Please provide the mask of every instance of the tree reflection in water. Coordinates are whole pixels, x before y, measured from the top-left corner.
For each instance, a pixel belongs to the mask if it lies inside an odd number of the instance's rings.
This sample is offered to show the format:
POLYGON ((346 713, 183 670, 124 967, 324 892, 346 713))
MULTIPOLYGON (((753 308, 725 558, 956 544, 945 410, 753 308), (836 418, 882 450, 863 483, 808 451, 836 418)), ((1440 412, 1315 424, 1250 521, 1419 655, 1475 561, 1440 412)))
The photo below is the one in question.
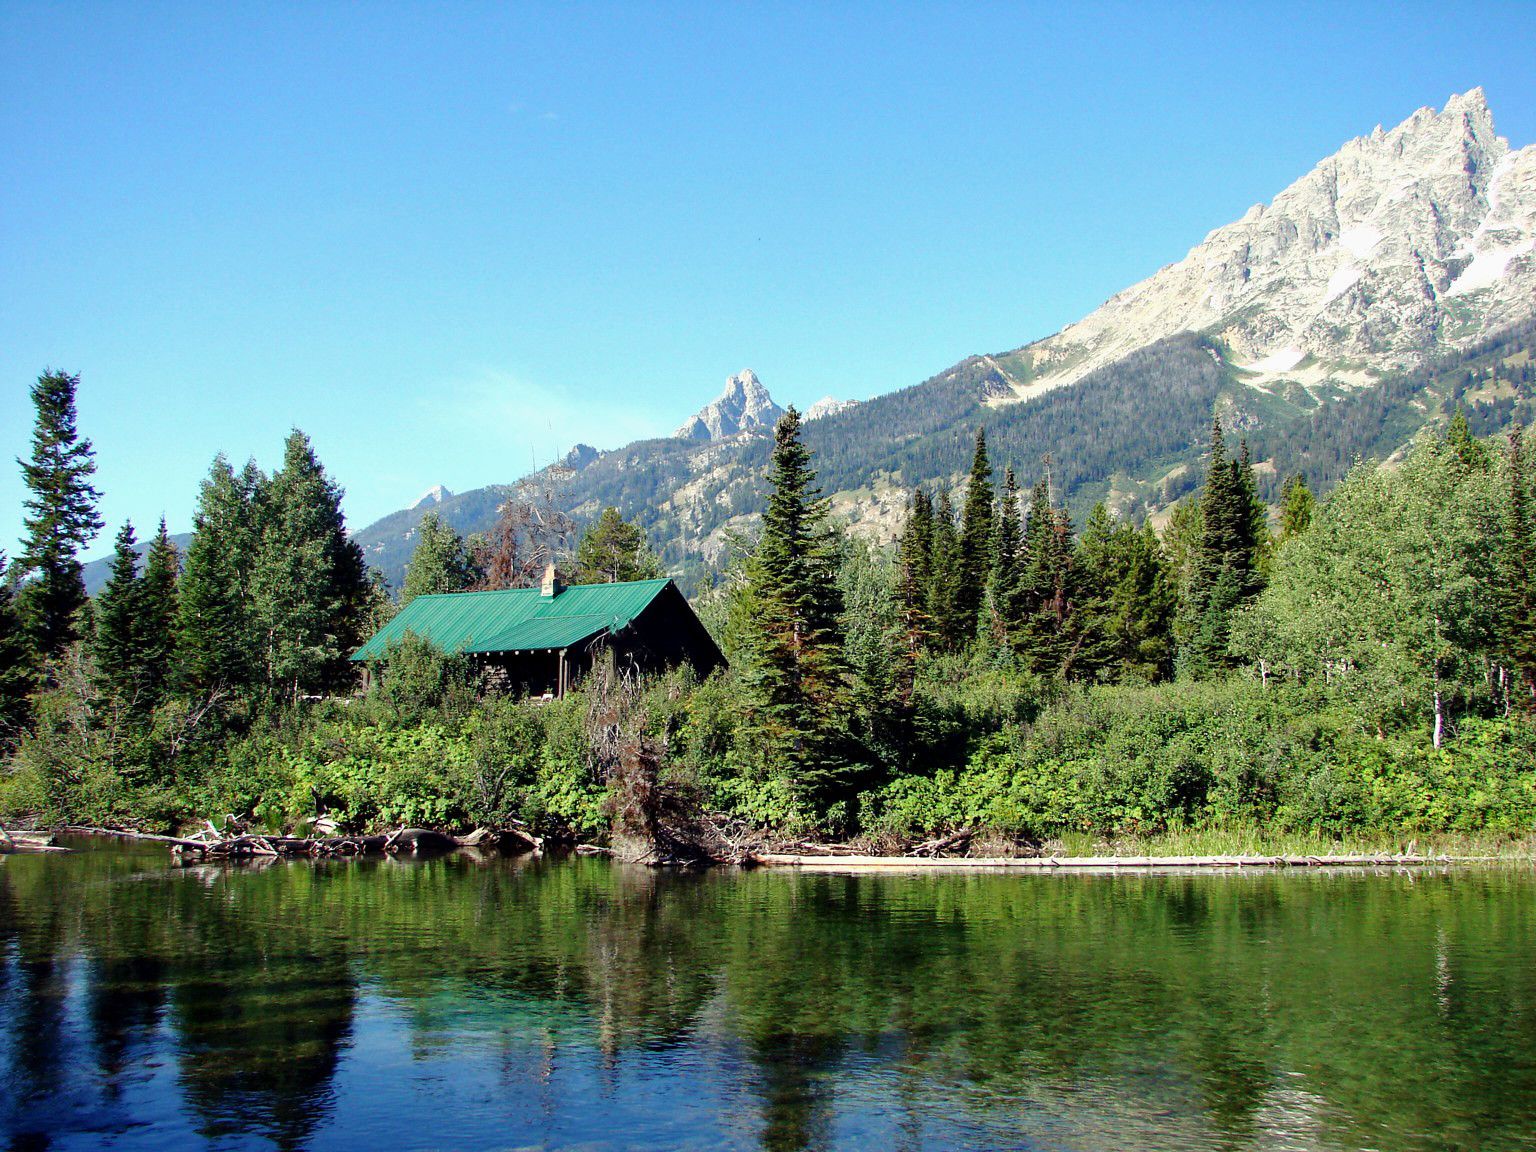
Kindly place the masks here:
POLYGON ((1535 878, 1508 870, 1441 875, 953 876, 666 875, 589 861, 280 862, 264 869, 170 869, 161 855, 95 846, 68 858, 10 858, 0 870, 1 1146, 191 1146, 307 1148, 390 1141, 400 1146, 501 1147, 523 1143, 807 1149, 874 1144, 904 1149, 1039 1143, 1080 1149, 1281 1147, 1524 1148, 1536 1123, 1535 878))

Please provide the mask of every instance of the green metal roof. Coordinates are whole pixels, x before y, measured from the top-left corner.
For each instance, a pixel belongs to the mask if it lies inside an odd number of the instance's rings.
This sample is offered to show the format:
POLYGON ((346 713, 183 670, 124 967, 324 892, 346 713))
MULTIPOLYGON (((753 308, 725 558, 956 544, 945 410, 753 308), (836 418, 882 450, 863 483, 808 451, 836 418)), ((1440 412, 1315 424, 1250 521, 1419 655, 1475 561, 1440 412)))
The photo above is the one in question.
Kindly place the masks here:
POLYGON ((544 597, 538 588, 417 596, 351 656, 354 661, 377 659, 410 632, 449 652, 479 653, 563 648, 606 631, 618 632, 641 613, 671 581, 669 579, 565 587, 555 597, 544 597))

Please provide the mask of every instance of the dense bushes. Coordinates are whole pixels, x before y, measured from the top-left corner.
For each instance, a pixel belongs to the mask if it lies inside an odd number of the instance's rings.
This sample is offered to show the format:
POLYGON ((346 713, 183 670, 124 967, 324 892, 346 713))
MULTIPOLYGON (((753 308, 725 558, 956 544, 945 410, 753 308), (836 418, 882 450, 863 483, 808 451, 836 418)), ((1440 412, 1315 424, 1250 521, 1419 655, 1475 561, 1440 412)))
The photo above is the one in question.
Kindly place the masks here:
POLYGON ((1466 720, 1458 740, 1437 751, 1415 731, 1383 740, 1363 731, 1354 716, 1309 691, 1234 682, 1135 688, 1098 687, 1072 693, 1046 709, 1033 725, 1000 731, 973 753, 962 772, 942 771, 929 777, 901 776, 864 799, 870 829, 908 836, 947 827, 982 826, 1039 840, 1077 831, 1126 836, 1188 828, 1245 826, 1327 836, 1374 832, 1452 832, 1530 835, 1536 828, 1536 739, 1523 721, 1466 720))

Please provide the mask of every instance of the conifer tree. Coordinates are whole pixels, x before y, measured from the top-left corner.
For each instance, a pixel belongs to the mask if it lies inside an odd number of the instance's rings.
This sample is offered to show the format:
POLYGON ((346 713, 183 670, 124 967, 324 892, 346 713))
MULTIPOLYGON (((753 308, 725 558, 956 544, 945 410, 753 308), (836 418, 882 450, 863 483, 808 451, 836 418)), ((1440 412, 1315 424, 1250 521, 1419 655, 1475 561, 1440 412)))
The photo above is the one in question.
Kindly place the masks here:
POLYGON ((0 753, 7 751, 14 745, 29 716, 29 699, 34 686, 35 669, 33 655, 20 615, 16 608, 10 584, 6 576, 8 567, 4 551, 0 551, 0 753))
POLYGON ((1004 485, 997 510, 993 562, 988 588, 989 626, 993 644, 1006 646, 1020 622, 1019 566, 1022 543, 1018 485, 1012 466, 1005 469, 1004 485))
POLYGON ((96 599, 91 644, 96 680, 103 694, 124 708, 137 711, 141 706, 142 672, 139 629, 142 593, 135 533, 131 522, 126 522, 117 535, 108 581, 96 599))
POLYGON ((1498 629, 1501 654, 1516 682, 1508 695, 1526 709, 1536 707, 1536 516, 1533 512, 1533 481, 1531 464, 1523 441, 1523 427, 1517 423, 1509 430, 1506 457, 1505 494, 1499 555, 1499 565, 1502 586, 1498 629))
POLYGON ((963 632, 960 643, 968 643, 976 634, 987 581, 992 572, 995 541, 994 514, 995 497, 984 429, 978 429, 962 517, 959 541, 959 566, 955 613, 963 632))
POLYGON ((1042 675, 1053 676, 1068 672, 1073 650, 1072 622, 1073 592, 1073 546, 1071 524, 1065 510, 1053 507, 1048 478, 1042 477, 1034 487, 1024 527, 1018 586, 1021 609, 1019 626, 1013 644, 1030 670, 1042 675))
POLYGON ((484 575, 462 537, 435 512, 427 512, 416 528, 417 543, 406 569, 400 600, 401 608, 419 595, 462 592, 475 587, 484 575))
POLYGON ((76 409, 77 375, 46 371, 30 392, 36 413, 30 461, 19 461, 29 496, 24 504, 26 537, 16 564, 25 580, 16 600, 38 655, 47 660, 58 656, 78 637, 76 616, 88 604, 78 553, 96 534, 103 524, 97 513, 98 492, 88 483, 96 468, 91 442, 78 436, 76 409))
POLYGON ((176 637, 178 617, 178 586, 180 558, 162 516, 155 536, 148 548, 139 590, 139 616, 137 627, 143 698, 146 707, 153 708, 166 701, 176 677, 176 637))
POLYGON ((758 544, 748 564, 749 591, 755 610, 749 626, 745 680, 749 696, 748 726, 754 729, 769 772, 785 772, 800 815, 818 819, 839 796, 845 770, 837 745, 836 721, 845 712, 848 696, 842 654, 841 611, 834 536, 827 526, 828 501, 817 491, 809 452, 800 441, 800 414, 791 406, 777 425, 768 479, 770 491, 758 544))
POLYGON ((1138 530, 1111 517, 1103 504, 1096 506, 1085 525, 1078 545, 1079 602, 1077 608, 1077 629, 1081 646, 1074 670, 1080 678, 1119 681, 1129 680, 1151 682, 1165 678, 1172 670, 1172 622, 1176 601, 1157 537, 1149 527, 1138 530))
POLYGON ((1231 666, 1228 650, 1232 614, 1263 587, 1262 560, 1268 533, 1252 474, 1245 442, 1240 457, 1228 457, 1219 418, 1213 420, 1207 481, 1200 499, 1200 534, 1192 559, 1180 630, 1180 665, 1185 674, 1201 678, 1231 666))
POLYGON ((638 526, 625 521, 615 507, 607 507, 598 521, 588 528, 578 545, 573 583, 582 584, 623 582, 656 579, 663 575, 660 562, 651 551, 644 531, 638 526))
POLYGON ((955 523, 953 507, 948 492, 941 492, 933 512, 929 567, 928 610, 936 646, 945 651, 957 651, 970 639, 960 607, 960 542, 955 523))
POLYGON ((1281 495, 1280 532, 1279 543, 1304 532, 1310 525, 1315 511, 1316 501, 1303 475, 1298 474, 1293 476, 1286 482, 1281 495))
POLYGON ((222 453, 215 460, 202 486, 179 588, 176 630, 179 678, 184 689, 201 693, 221 688, 242 689, 256 684, 258 661, 250 604, 251 578, 260 539, 257 500, 265 479, 252 462, 237 476, 222 453))
POLYGON ((932 569, 933 525, 933 509, 928 495, 919 487, 913 492, 906 521, 898 547, 900 565, 899 588, 905 632, 905 646, 908 663, 914 663, 918 653, 930 641, 932 621, 928 611, 932 569))
POLYGON ((361 549, 347 537, 341 506, 342 491, 326 474, 307 437, 296 428, 286 440, 283 466, 271 477, 261 494, 261 538, 251 576, 251 607, 263 678, 268 692, 285 699, 339 688, 351 678, 347 657, 359 645, 368 601, 368 579, 361 549))
POLYGON ((1445 440, 1464 469, 1469 472, 1482 473, 1488 471, 1492 464, 1492 455, 1487 447, 1473 436, 1464 409, 1458 405, 1446 429, 1445 440))

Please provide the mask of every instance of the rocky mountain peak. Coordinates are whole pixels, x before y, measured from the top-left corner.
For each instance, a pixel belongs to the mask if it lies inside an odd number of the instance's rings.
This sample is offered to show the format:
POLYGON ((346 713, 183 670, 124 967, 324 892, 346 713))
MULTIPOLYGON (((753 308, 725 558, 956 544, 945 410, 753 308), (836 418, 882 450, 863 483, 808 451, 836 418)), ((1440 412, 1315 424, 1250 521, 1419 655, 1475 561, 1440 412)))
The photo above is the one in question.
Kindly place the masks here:
POLYGON ((1185 258, 1115 296, 1090 316, 1010 356, 1017 399, 1071 383, 1159 339, 1192 330, 1215 337, 1251 386, 1266 391, 1286 383, 1312 389, 1367 386, 1385 372, 1410 367, 1431 352, 1465 346, 1536 312, 1536 145, 1515 151, 1496 132, 1484 92, 1477 88, 1449 99, 1443 109, 1422 108, 1396 127, 1350 141, 1273 199, 1207 236, 1185 258))
POLYGON ((752 370, 747 369, 729 378, 722 394, 679 428, 674 436, 683 439, 705 441, 717 440, 749 431, 771 429, 785 412, 773 399, 752 370))
POLYGON ((454 494, 444 486, 439 484, 429 488, 410 506, 412 510, 436 505, 442 503, 454 494))

